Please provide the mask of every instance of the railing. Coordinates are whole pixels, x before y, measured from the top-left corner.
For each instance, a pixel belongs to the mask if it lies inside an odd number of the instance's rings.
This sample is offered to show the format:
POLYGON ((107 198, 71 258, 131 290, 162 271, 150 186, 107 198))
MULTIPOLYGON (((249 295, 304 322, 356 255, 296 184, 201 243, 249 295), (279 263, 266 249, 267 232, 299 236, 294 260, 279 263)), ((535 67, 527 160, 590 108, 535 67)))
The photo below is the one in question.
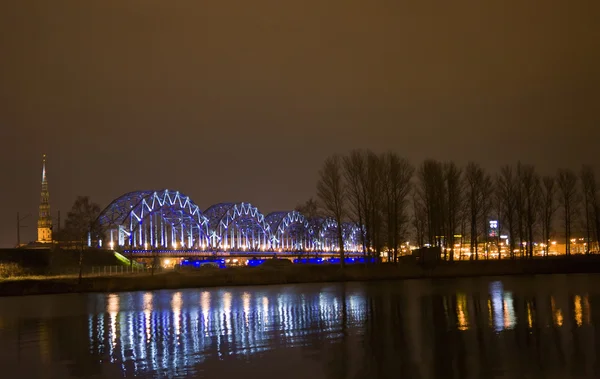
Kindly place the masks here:
MULTIPOLYGON (((152 268, 137 265, 131 266, 117 265, 119 266, 93 266, 87 276, 103 276, 126 275, 148 273, 152 273, 152 268)), ((157 273, 163 271, 163 267, 154 267, 154 273, 157 273)))

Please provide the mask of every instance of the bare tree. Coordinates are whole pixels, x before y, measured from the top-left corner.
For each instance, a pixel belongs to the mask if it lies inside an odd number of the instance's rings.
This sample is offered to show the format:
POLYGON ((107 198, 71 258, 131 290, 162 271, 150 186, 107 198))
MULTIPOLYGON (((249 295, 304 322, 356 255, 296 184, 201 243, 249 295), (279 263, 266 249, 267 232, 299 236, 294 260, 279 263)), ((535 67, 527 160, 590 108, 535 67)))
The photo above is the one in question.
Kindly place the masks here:
POLYGON ((463 248, 467 232, 469 217, 470 213, 469 212, 469 202, 465 201, 464 190, 464 185, 463 188, 463 197, 459 213, 460 227, 460 259, 463 260, 463 248))
POLYGON ((348 187, 348 198, 351 208, 351 215, 355 222, 362 225, 363 231, 362 235, 363 241, 363 247, 365 251, 375 251, 378 257, 384 241, 383 235, 384 229, 384 221, 382 212, 385 198, 383 165, 382 160, 379 156, 372 152, 367 150, 354 150, 343 160, 344 174, 348 187))
POLYGON ((80 243, 79 264, 79 283, 82 279, 83 259, 83 251, 85 247, 87 239, 98 241, 103 238, 100 226, 95 222, 100 212, 100 208, 98 204, 92 202, 88 196, 78 196, 75 201, 71 209, 67 215, 64 231, 69 240, 80 243))
MULTIPOLYGON (((316 220, 321 217, 318 203, 315 199, 311 197, 304 203, 296 206, 295 210, 302 214, 307 220, 316 220)), ((311 236, 311 231, 307 229, 304 231, 305 235, 305 240, 308 241, 311 236)))
POLYGON ((441 162, 434 160, 425 160, 421 166, 418 173, 419 185, 419 193, 421 200, 426 212, 426 217, 427 233, 429 244, 442 247, 442 239, 444 234, 445 210, 446 212, 445 201, 445 193, 444 168, 441 162))
POLYGON ((496 191, 497 201, 499 208, 500 224, 504 229, 504 224, 508 231, 508 242, 511 258, 514 258, 515 243, 516 235, 516 215, 517 201, 516 197, 517 185, 515 176, 511 167, 507 165, 501 168, 500 172, 496 178, 496 191))
POLYGON ((572 231, 571 231, 573 220, 577 215, 578 198, 577 183, 578 179, 576 174, 572 171, 568 169, 560 169, 557 176, 557 180, 560 196, 560 203, 563 209, 563 217, 565 232, 566 255, 570 255, 571 249, 571 239, 572 231))
POLYGON ((304 217, 310 220, 315 219, 320 217, 319 211, 319 207, 317 201, 311 197, 304 203, 296 206, 295 210, 302 214, 304 217))
POLYGON ((101 234, 99 226, 94 223, 100 213, 100 208, 98 204, 92 202, 88 196, 78 196, 75 201, 71 209, 68 213, 66 218, 64 232, 70 240, 79 242, 83 245, 85 245, 88 238, 97 241, 101 234))
POLYGON ((590 254, 592 242, 594 243, 596 249, 598 249, 598 242, 600 238, 600 203, 598 197, 598 184, 596 180, 594 171, 592 167, 585 165, 582 168, 581 177, 584 206, 586 228, 587 242, 586 253, 590 254))
POLYGON ((455 237, 459 223, 459 218, 462 201, 462 185, 461 181, 462 171, 454 162, 447 162, 444 167, 444 171, 446 195, 446 201, 445 201, 447 209, 446 234, 446 250, 450 249, 450 261, 454 261, 455 237))
POLYGON ((482 186, 485 174, 482 168, 477 164, 473 162, 469 162, 465 170, 465 199, 468 204, 470 218, 469 222, 470 228, 470 250, 471 254, 475 254, 475 259, 478 259, 478 238, 479 234, 478 227, 478 222, 482 212, 483 204, 482 186))
POLYGON ((525 230, 526 228, 526 198, 523 189, 524 171, 522 163, 518 161, 516 168, 516 185, 515 189, 516 209, 517 226, 517 230, 519 241, 519 249, 521 258, 523 258, 525 254, 526 234, 525 230))
POLYGON ((368 151, 366 157, 367 169, 366 182, 365 186, 366 190, 366 207, 367 221, 369 225, 371 245, 375 251, 375 256, 379 259, 384 242, 384 221, 382 209, 384 204, 385 194, 383 190, 383 181, 384 177, 382 160, 375 153, 368 151))
POLYGON ((408 161, 394 153, 388 153, 382 157, 384 168, 384 187, 386 191, 385 201, 386 207, 387 239, 387 245, 388 251, 393 251, 393 261, 397 263, 398 252, 401 245, 405 239, 408 216, 406 211, 407 203, 407 199, 411 190, 411 179, 415 170, 408 161))
POLYGON ((351 218, 358 224, 361 229, 361 242, 363 246, 363 252, 367 254, 370 243, 369 238, 370 234, 367 219, 367 202, 365 185, 367 184, 366 175, 366 153, 360 150, 352 150, 350 154, 343 159, 344 175, 346 180, 348 193, 348 200, 351 212, 351 218))
POLYGON ((540 193, 540 179, 533 166, 529 165, 520 165, 520 181, 522 198, 524 225, 525 225, 526 241, 526 252, 529 258, 533 258, 534 238, 534 230, 537 220, 537 210, 539 209, 540 193))
POLYGON ((317 192, 323 212, 326 217, 330 217, 336 221, 337 226, 338 246, 339 244, 341 266, 344 267, 345 261, 344 243, 342 225, 344 217, 346 213, 345 206, 347 195, 342 173, 342 160, 338 155, 334 155, 326 159, 323 167, 319 173, 319 179, 317 185, 317 192))
POLYGON ((493 184, 491 176, 482 170, 482 179, 479 186, 480 191, 481 207, 480 205, 481 213, 480 222, 482 226, 481 228, 484 245, 484 250, 487 260, 489 257, 489 232, 488 232, 490 217, 493 211, 494 200, 493 191, 493 184))
POLYGON ((541 210, 540 214, 542 221, 542 232, 545 246, 546 244, 545 254, 547 257, 549 249, 554 215, 558 208, 555 200, 556 196, 556 181, 554 177, 550 176, 544 176, 542 180, 541 195, 541 199, 540 206, 541 210))
POLYGON ((427 211, 424 205, 418 190, 413 189, 412 195, 413 215, 413 226, 415 231, 415 235, 416 243, 418 247, 423 247, 425 243, 425 235, 427 227, 427 211))

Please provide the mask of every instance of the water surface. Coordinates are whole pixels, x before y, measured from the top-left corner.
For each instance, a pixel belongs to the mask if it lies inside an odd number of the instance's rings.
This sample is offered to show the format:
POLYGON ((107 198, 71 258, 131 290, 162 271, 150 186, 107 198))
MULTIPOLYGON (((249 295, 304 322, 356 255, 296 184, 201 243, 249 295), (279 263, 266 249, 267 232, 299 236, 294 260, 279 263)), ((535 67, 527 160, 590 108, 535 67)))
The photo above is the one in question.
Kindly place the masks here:
POLYGON ((550 276, 332 284, 321 284, 98 294, 80 294, 0 298, 0 376, 8 378, 109 378, 128 377, 151 378, 311 378, 591 378, 600 377, 600 275, 554 275, 550 276))

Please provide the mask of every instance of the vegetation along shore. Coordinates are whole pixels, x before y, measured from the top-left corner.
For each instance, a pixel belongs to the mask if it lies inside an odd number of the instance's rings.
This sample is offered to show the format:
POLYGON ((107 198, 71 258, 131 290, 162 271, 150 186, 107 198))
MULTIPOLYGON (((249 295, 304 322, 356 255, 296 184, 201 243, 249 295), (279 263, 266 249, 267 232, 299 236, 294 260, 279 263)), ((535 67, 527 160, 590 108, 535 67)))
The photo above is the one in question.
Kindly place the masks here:
POLYGON ((132 274, 116 276, 93 276, 83 277, 80 282, 77 275, 49 277, 23 277, 0 280, 0 296, 95 292, 111 292, 232 286, 290 284, 299 283, 392 280, 429 278, 436 279, 485 276, 593 273, 600 273, 600 256, 544 258, 533 260, 476 261, 446 262, 432 266, 423 266, 414 262, 359 265, 348 265, 343 269, 336 265, 267 265, 260 267, 233 267, 222 269, 207 268, 192 270, 173 270, 152 274, 148 273, 132 274))

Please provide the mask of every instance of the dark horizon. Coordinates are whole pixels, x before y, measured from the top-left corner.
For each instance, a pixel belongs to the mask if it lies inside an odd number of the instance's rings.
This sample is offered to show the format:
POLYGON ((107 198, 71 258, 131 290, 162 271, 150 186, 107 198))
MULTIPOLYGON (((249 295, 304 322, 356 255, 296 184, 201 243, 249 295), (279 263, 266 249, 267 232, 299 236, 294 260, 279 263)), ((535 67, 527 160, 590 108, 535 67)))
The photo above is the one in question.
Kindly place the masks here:
POLYGON ((31 214, 22 233, 22 241, 34 240, 39 200, 42 154, 46 154, 52 216, 60 209, 63 220, 77 195, 88 195, 102 207, 125 192, 146 189, 176 189, 188 195, 203 209, 217 202, 242 201, 251 202, 264 212, 290 209, 314 195, 318 171, 327 155, 364 147, 377 152, 396 151, 417 165, 427 158, 455 161, 461 165, 473 160, 490 170, 519 161, 535 165, 541 173, 553 173, 561 167, 579 170, 582 163, 597 166, 600 113, 600 27, 597 22, 600 4, 591 1, 559 2, 512 1, 495 4, 472 1, 409 4, 380 1, 308 1, 282 4, 265 0, 251 3, 187 2, 134 1, 126 4, 112 0, 95 3, 30 1, 8 1, 0 5, 0 166, 3 179, 2 194, 7 203, 0 219, 0 248, 16 244, 16 213, 31 214))

